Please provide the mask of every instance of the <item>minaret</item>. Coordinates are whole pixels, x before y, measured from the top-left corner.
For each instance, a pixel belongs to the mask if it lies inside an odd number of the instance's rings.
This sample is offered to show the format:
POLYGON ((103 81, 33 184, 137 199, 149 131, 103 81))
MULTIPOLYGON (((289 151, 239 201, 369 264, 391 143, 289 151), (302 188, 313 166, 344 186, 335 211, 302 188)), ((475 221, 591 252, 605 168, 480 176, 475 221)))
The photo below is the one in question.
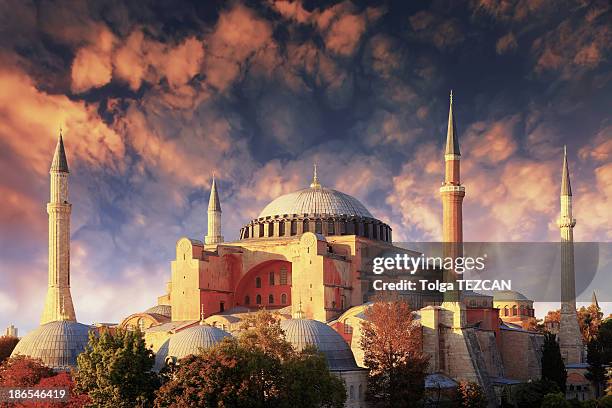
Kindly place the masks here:
MULTIPOLYGON (((460 152, 458 138, 453 110, 453 94, 451 90, 445 153, 445 179, 440 190, 443 208, 443 256, 455 258, 463 256, 462 213, 462 202, 465 195, 465 187, 461 185, 460 178, 460 152)), ((445 294, 445 301, 458 301, 458 292, 454 291, 447 291, 445 294)), ((453 270, 445 271, 444 282, 453 282, 457 279, 453 270)))
POLYGON ((576 221, 572 215, 572 193, 567 158, 567 152, 564 148, 560 202, 561 208, 558 224, 560 229, 561 241, 561 309, 560 326, 558 338, 562 356, 566 364, 582 363, 582 352, 583 346, 576 313, 575 285, 574 262, 573 231, 576 221))
POLYGON ((224 238, 221 234, 221 214, 222 214, 219 197, 217 191, 215 178, 213 173, 212 183, 209 200, 208 211, 208 229, 207 234, 205 237, 205 244, 210 245, 215 245, 223 242, 224 238))
POLYGON ((74 309, 70 291, 70 223, 71 205, 68 201, 68 177, 69 171, 65 153, 61 129, 50 170, 50 201, 47 206, 49 225, 49 239, 48 288, 44 310, 41 319, 41 324, 59 320, 76 321, 74 309))

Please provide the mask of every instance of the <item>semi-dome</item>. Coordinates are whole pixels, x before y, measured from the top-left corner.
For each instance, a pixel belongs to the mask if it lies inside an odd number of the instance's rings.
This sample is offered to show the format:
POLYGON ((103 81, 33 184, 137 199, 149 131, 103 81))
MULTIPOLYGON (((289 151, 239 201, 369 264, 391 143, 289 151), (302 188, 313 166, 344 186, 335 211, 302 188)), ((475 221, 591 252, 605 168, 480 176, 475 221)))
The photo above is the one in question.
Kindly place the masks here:
POLYGON ((156 314, 157 314, 171 318, 171 306, 169 305, 157 305, 145 310, 145 313, 156 314))
POLYGON ((286 339, 299 351, 310 345, 314 346, 325 355, 330 370, 337 371, 349 371, 358 369, 354 356, 350 348, 341 335, 328 325, 320 321, 305 319, 288 319, 280 321, 281 327, 285 333, 286 339))
POLYGON ((218 343, 226 337, 231 336, 228 332, 205 324, 199 324, 180 331, 173 335, 163 343, 156 355, 156 366, 159 370, 165 364, 168 358, 178 360, 192 354, 198 354, 201 349, 206 349, 211 347, 218 343))
POLYGON ((283 195, 275 199, 271 202, 263 209, 258 218, 261 218, 295 214, 310 214, 341 215, 374 218, 371 214, 361 202, 355 198, 347 194, 331 189, 318 186, 306 188, 295 192, 283 195))
POLYGON ((29 333, 20 340, 10 356, 22 355, 31 357, 41 359, 45 365, 57 370, 65 370, 76 367, 77 363, 77 356, 84 351, 88 343, 89 335, 91 327, 74 321, 54 321, 42 325, 29 333))

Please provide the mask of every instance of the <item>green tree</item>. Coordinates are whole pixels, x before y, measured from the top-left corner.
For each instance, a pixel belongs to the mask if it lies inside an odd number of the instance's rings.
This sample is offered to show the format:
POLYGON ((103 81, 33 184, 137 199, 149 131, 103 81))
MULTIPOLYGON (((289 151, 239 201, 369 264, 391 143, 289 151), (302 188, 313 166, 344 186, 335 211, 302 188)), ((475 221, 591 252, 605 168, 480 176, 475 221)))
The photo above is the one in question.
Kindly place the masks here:
POLYGON ((346 399, 346 390, 343 381, 329 371, 325 357, 312 346, 303 350, 287 359, 283 365, 283 373, 286 385, 283 390, 284 407, 322 407, 326 408, 343 407, 346 399))
POLYGON ((587 362, 589 365, 587 369, 586 378, 593 382, 595 385, 595 397, 599 398, 601 389, 604 385, 606 380, 606 369, 604 365, 603 354, 603 348, 598 338, 599 337, 592 337, 587 344, 587 362))
POLYGON ((75 378, 77 386, 77 392, 88 394, 94 406, 126 408, 142 407, 151 405, 155 391, 159 384, 157 375, 151 371, 155 360, 153 352, 146 347, 142 332, 138 330, 134 331, 119 330, 114 333, 106 332, 99 337, 91 333, 87 349, 78 356, 78 370, 75 378))
POLYGON ((602 354, 602 361, 604 365, 612 365, 612 318, 608 318, 599 326, 598 333, 598 339, 600 343, 602 354))
POLYGON ((550 393, 545 395, 542 401, 541 408, 571 408, 571 404, 565 398, 564 393, 550 393))
POLYGON ((543 378, 543 379, 519 385, 513 390, 515 403, 517 408, 527 408, 540 407, 545 395, 549 394, 560 393, 561 391, 557 384, 550 380, 543 378))
POLYGON ((554 334, 550 333, 545 333, 544 338, 544 343, 542 349, 542 356, 541 360, 542 364, 542 378, 548 379, 556 383, 561 391, 565 393, 567 374, 561 354, 559 345, 554 334))
POLYGON ((612 395, 606 395, 598 400, 597 408, 612 408, 612 395))
POLYGON ((6 336, 0 336, 0 363, 1 363, 8 359, 19 341, 18 337, 6 336))
POLYGON ((460 408, 485 408, 487 405, 487 400, 485 395, 481 387, 477 383, 468 381, 460 381, 458 388, 458 393, 460 400, 460 408))
POLYGON ((369 371, 367 393, 367 399, 375 407, 410 407, 422 399, 425 390, 424 383, 429 359, 422 353, 420 328, 413 320, 412 312, 406 302, 398 298, 379 298, 365 313, 366 320, 362 322, 362 331, 361 346, 364 351, 364 363, 369 371))

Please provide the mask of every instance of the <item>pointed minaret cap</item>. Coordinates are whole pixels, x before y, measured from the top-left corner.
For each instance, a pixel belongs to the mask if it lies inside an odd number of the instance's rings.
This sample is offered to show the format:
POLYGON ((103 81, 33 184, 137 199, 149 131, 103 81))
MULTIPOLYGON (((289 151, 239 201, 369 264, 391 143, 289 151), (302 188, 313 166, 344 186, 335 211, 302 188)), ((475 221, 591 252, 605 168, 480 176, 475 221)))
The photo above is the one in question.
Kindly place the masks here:
POLYGON ((450 94, 450 99, 449 112, 447 132, 447 136, 445 154, 448 155, 455 155, 460 156, 460 152, 456 127, 453 111, 453 93, 451 89, 450 94))
POLYGON ((562 175, 561 196, 572 196, 571 186, 568 166, 567 155, 567 150, 565 145, 564 148, 564 157, 563 164, 562 175))
POLYGON ((220 202, 216 186, 215 174, 213 173, 212 183, 211 188, 208 209, 208 211, 213 211, 222 212, 221 209, 220 202))
POLYGON ((598 308, 599 308, 599 306, 595 291, 593 291, 592 297, 592 301, 591 303, 598 308))
POLYGON ((54 155, 51 166, 50 171, 59 172, 69 173, 69 170, 67 161, 63 142, 62 131, 61 126, 60 128, 59 136, 54 155))
POLYGON ((315 162, 314 166, 313 177, 312 183, 310 184, 310 188, 321 188, 321 185, 318 178, 317 169, 317 165, 315 162))

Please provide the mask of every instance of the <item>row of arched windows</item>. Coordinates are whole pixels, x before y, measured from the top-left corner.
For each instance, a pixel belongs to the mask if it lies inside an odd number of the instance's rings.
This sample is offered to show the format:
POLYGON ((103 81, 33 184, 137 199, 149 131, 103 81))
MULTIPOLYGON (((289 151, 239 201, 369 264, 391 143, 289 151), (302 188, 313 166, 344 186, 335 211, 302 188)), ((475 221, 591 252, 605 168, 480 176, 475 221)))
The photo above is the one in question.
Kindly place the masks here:
MULTIPOLYGON (((281 293, 281 305, 286 305, 287 303, 287 294, 283 293, 282 295, 281 293)), ((268 305, 272 305, 275 304, 274 299, 274 295, 269 293, 268 298, 268 305)), ((262 303, 262 297, 259 293, 258 295, 257 293, 255 301, 256 305, 261 305, 262 303)), ((246 295, 244 299, 244 302, 245 306, 249 306, 251 301, 250 296, 246 295)))
POLYGON ((516 315, 533 317, 534 315, 534 309, 521 305, 518 309, 516 305, 515 305, 511 307, 513 308, 508 308, 508 306, 504 307, 503 315, 506 317, 507 316, 518 316, 516 315))

